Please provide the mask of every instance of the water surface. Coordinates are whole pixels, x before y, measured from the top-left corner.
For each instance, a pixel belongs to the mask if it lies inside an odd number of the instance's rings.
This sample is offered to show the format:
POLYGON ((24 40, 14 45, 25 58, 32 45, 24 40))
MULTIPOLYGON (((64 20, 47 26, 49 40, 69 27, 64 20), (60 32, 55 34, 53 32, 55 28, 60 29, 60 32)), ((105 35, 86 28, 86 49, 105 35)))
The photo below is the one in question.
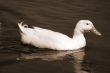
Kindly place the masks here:
MULTIPOLYGON (((30 47, 26 46, 25 46, 21 43, 20 38, 19 30, 16 22, 25 21, 23 22, 29 24, 30 27, 34 25, 34 26, 38 26, 44 28, 50 29, 59 32, 63 33, 69 36, 70 37, 72 37, 74 28, 76 23, 81 19, 88 19, 92 21, 97 29, 104 35, 101 37, 99 37, 91 33, 85 34, 85 36, 87 40, 87 45, 84 52, 85 54, 83 58, 83 62, 82 64, 84 69, 83 70, 89 71, 89 70, 93 73, 110 73, 110 56, 109 58, 110 52, 110 44, 109 46, 110 40, 110 33, 109 35, 110 29, 109 30, 110 24, 110 1, 108 0, 100 1, 102 0, 84 0, 86 1, 78 0, 60 0, 56 1, 48 0, 9 0, 11 1, 5 0, 0 0, 0 49, 0 58, 1 56, 0 63, 0 73, 25 73, 23 72, 32 73, 74 73, 76 69, 77 70, 80 70, 74 67, 78 64, 80 68, 81 67, 79 61, 76 61, 74 57, 76 56, 70 54, 66 55, 64 54, 60 56, 56 56, 59 58, 55 58, 55 60, 47 61, 49 59, 53 58, 53 54, 55 56, 60 52, 49 52, 44 50, 45 51, 36 52, 37 53, 34 53, 38 55, 37 59, 25 61, 17 61, 16 58, 20 56, 21 56, 22 51, 23 52, 30 47), (48 57, 42 57, 45 56, 44 52, 48 53, 48 57), (43 59, 43 58, 47 58, 47 59, 43 59)), ((65 52, 61 52, 60 51, 61 54, 65 52)), ((28 55, 30 54, 25 54, 28 55)))

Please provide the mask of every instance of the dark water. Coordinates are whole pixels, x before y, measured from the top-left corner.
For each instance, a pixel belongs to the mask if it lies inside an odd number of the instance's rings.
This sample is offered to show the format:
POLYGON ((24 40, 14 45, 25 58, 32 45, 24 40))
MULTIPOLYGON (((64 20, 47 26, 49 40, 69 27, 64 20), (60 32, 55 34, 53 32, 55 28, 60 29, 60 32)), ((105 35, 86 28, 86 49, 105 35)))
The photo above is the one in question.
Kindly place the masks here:
POLYGON ((110 73, 110 56, 109 58, 110 52, 110 5, 110 1, 108 0, 55 0, 6 0, 0 0, 0 50, 0 73, 25 73, 23 72, 30 73, 75 73, 76 71, 79 73, 77 70, 79 70, 79 69, 75 67, 80 67, 80 62, 75 59, 71 53, 66 52, 46 51, 37 51, 35 54, 37 55, 37 59, 33 60, 23 61, 18 61, 15 59, 19 56, 23 49, 27 49, 29 47, 22 44, 21 45, 20 39, 19 28, 18 30, 17 22, 23 21, 31 26, 33 25, 38 26, 44 28, 46 28, 63 33, 71 37, 72 37, 73 33, 73 30, 78 20, 84 19, 88 19, 92 21, 97 29, 104 35, 100 37, 99 37, 91 33, 85 34, 85 36, 87 40, 87 45, 85 48, 85 55, 83 61, 83 65, 84 70, 89 71, 93 73, 110 73))

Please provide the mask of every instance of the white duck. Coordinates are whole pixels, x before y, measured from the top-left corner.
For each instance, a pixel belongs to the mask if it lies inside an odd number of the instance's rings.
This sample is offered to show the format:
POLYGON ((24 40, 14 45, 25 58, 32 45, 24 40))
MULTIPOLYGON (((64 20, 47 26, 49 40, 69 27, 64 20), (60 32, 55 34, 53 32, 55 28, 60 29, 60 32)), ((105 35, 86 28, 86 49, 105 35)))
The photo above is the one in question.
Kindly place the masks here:
POLYGON ((100 37, 101 33, 97 31, 92 22, 88 20, 80 20, 77 24, 74 30, 74 33, 73 38, 71 38, 64 34, 57 32, 47 29, 45 29, 37 27, 29 28, 28 25, 24 24, 26 25, 22 25, 23 22, 19 23, 18 24, 19 27, 21 31, 20 34, 21 32, 21 39, 24 44, 30 44, 36 47, 43 48, 47 48, 55 50, 74 50, 82 48, 86 46, 86 40, 84 36, 84 32, 89 31, 91 31, 97 35, 99 35, 100 37))

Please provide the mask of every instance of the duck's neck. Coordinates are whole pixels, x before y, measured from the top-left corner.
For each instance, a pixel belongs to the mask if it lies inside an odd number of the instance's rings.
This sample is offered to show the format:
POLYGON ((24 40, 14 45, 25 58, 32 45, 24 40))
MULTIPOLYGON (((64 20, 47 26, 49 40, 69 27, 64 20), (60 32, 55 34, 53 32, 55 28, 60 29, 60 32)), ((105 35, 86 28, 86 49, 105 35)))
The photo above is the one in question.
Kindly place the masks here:
POLYGON ((74 32, 73 38, 72 38, 74 43, 77 43, 78 48, 84 47, 86 44, 86 42, 83 32, 79 31, 81 30, 75 29, 74 32))
POLYGON ((75 36, 76 37, 80 36, 84 37, 83 32, 82 33, 79 29, 75 28, 74 31, 73 36, 73 40, 75 36))

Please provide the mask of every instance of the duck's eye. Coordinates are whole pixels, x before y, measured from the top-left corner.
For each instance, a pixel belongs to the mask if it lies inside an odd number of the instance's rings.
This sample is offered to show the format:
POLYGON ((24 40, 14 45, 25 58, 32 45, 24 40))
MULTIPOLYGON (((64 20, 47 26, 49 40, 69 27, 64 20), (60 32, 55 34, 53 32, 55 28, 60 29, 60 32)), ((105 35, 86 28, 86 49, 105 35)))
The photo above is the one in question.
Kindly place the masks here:
POLYGON ((89 25, 87 22, 86 25, 89 25))

